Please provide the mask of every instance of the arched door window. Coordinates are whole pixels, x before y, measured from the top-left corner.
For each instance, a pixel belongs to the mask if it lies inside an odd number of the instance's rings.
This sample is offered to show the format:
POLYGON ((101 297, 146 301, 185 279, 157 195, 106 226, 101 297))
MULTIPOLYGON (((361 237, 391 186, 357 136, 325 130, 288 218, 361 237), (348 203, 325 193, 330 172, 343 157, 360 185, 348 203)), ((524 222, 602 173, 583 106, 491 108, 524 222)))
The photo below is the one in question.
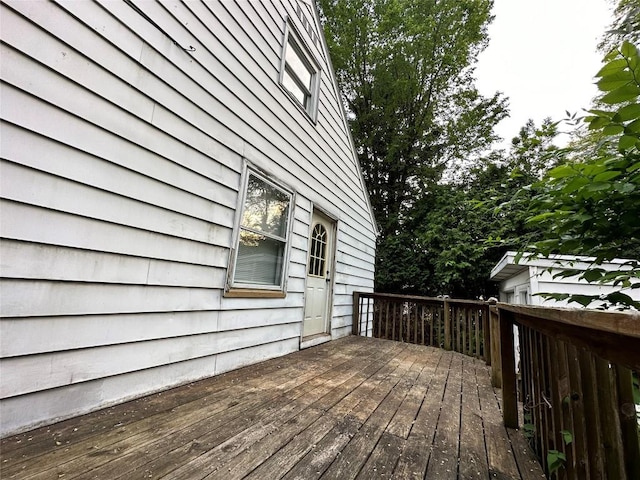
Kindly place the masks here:
POLYGON ((325 266, 327 250, 327 229, 321 224, 319 223, 314 226, 311 238, 311 245, 309 259, 308 275, 320 277, 325 277, 325 266))

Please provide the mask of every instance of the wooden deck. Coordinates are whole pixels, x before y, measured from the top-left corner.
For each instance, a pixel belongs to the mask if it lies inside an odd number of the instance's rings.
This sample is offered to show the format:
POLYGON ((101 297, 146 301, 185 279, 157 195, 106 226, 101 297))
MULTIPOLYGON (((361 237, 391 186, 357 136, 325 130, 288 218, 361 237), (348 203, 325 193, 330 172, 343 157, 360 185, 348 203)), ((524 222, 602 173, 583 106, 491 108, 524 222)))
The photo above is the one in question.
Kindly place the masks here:
POLYGON ((499 401, 490 383, 489 370, 482 362, 460 354, 433 348, 352 336, 211 378, 2 440, 0 477, 4 479, 151 478, 190 479, 335 479, 408 478, 521 479, 545 478, 520 432, 503 428, 499 401))

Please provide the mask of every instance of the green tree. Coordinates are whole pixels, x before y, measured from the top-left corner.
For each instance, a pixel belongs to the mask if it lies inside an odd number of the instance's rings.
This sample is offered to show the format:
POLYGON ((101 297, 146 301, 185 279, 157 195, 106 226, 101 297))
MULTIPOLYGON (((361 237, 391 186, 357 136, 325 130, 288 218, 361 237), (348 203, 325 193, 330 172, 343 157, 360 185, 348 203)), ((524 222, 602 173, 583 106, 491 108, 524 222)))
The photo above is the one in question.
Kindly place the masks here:
POLYGON ((492 2, 488 0, 319 0, 323 17, 325 34, 351 125, 354 141, 379 227, 376 289, 392 291, 404 288, 402 269, 408 268, 416 252, 411 240, 413 233, 409 225, 418 198, 426 198, 428 190, 438 184, 447 165, 478 156, 494 142, 493 126, 506 115, 506 101, 498 94, 488 99, 479 94, 473 84, 473 65, 478 54, 488 43, 487 30, 492 2))
POLYGON ((640 3, 636 0, 618 0, 616 3, 613 14, 614 18, 609 28, 605 33, 601 42, 598 48, 604 53, 608 53, 624 41, 637 45, 640 41, 640 3))
MULTIPOLYGON (((640 55, 637 48, 629 42, 623 42, 620 48, 614 50, 605 57, 606 63, 598 73, 598 86, 601 92, 598 102, 604 108, 591 110, 585 120, 597 138, 603 138, 616 148, 596 148, 593 156, 565 163, 549 171, 543 179, 534 186, 539 192, 530 204, 528 224, 540 231, 541 238, 523 249, 540 257, 555 254, 577 254, 594 256, 594 263, 580 276, 591 282, 612 282, 620 288, 640 288, 640 228, 640 102, 640 55), (617 257, 634 259, 627 266, 628 270, 607 273, 600 264, 617 257)), ((640 309, 640 304, 619 291, 601 298, 613 306, 634 306, 640 309)), ((573 295, 568 299, 587 306, 598 297, 573 295)), ((550 295, 556 298, 566 298, 566 295, 550 295)))
POLYGON ((556 164, 563 151, 554 146, 552 141, 557 132, 556 126, 548 120, 537 126, 529 120, 514 140, 508 155, 500 150, 491 152, 451 182, 434 182, 413 199, 413 205, 405 220, 403 230, 390 237, 378 254, 388 256, 379 260, 389 267, 378 273, 379 283, 385 285, 385 290, 434 296, 444 294, 459 298, 487 297, 497 294, 495 284, 489 281, 490 272, 506 250, 518 248, 521 237, 530 230, 525 224, 526 213, 533 191, 522 187, 539 180, 544 169, 556 164))

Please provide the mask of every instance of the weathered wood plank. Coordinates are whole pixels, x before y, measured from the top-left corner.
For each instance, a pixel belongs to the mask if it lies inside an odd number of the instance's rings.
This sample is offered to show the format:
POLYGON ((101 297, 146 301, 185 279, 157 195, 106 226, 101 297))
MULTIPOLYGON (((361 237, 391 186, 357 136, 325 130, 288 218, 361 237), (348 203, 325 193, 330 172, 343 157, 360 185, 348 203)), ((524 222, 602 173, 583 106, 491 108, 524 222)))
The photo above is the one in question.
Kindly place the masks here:
MULTIPOLYGON (((378 405, 375 410, 364 423, 362 427, 353 437, 348 444, 326 471, 327 478, 353 479, 357 476, 360 469, 376 446, 381 436, 400 405, 421 369, 420 365, 415 363, 416 357, 408 357, 406 364, 402 365, 385 381, 386 385, 379 390, 380 396, 376 399, 370 396, 368 400, 374 400, 378 405)), ((358 415, 353 416, 359 420, 358 415)))
POLYGON ((615 369, 618 394, 618 410, 621 432, 625 470, 628 478, 640 478, 640 453, 636 407, 634 399, 632 371, 618 365, 615 369))
POLYGON ((393 418, 387 427, 386 431, 390 434, 407 439, 421 406, 440 357, 440 351, 435 349, 431 349, 423 355, 419 362, 422 369, 393 418))
MULTIPOLYGON (((308 414, 304 414, 301 421, 292 422, 288 427, 259 442, 252 450, 243 452, 226 465, 220 472, 214 472, 213 478, 242 478, 251 472, 250 479, 277 478, 291 469, 297 461, 309 452, 311 447, 321 440, 334 426, 336 421, 349 415, 373 390, 371 379, 385 378, 391 367, 389 363, 390 359, 383 354, 379 360, 362 369, 341 387, 335 389, 312 404, 312 410, 319 413, 319 418, 313 418, 313 423, 306 429, 308 414)), ((398 344, 393 344, 393 349, 385 353, 391 357, 405 350, 398 344)))
POLYGON ((462 405, 460 425, 460 445, 458 479, 481 479, 488 470, 487 455, 486 451, 478 390, 478 380, 476 376, 476 362, 469 358, 463 358, 463 364, 461 401, 462 405))
MULTIPOLYGON (((374 406, 368 399, 372 396, 385 390, 384 380, 395 370, 400 362, 396 357, 345 397, 333 407, 320 419, 274 454, 248 477, 257 479, 270 478, 279 478, 293 468, 299 471, 312 476, 312 469, 319 469, 321 474, 335 457, 335 446, 339 444, 346 445, 350 438, 349 433, 352 437, 363 423, 352 415, 357 415, 361 418, 368 418, 374 406), (339 438, 334 442, 329 438, 322 443, 330 450, 327 455, 312 451, 315 447, 332 430, 339 438), (338 424, 334 423, 338 418, 338 424)), ((402 349, 400 356, 406 356, 406 349, 402 349)), ((319 401, 314 406, 321 405, 319 401)), ((225 476, 220 478, 229 478, 225 476)))
POLYGON ((491 477, 500 480, 519 478, 519 472, 513 455, 513 451, 498 407, 498 401, 495 393, 492 387, 485 383, 478 384, 481 407, 483 414, 483 422, 487 452, 489 471, 491 477))
POLYGON ((392 473, 401 455, 406 440, 396 436, 385 431, 380 438, 375 448, 371 453, 356 478, 357 480, 382 479, 386 479, 391 478, 392 473))
POLYGON ((513 429, 507 429, 507 432, 512 445, 515 458, 522 480, 541 480, 546 478, 539 462, 533 451, 522 434, 522 431, 513 429))
MULTIPOLYGON (((200 456, 183 463, 183 466, 171 472, 171 478, 191 478, 198 472, 215 473, 215 471, 231 471, 234 464, 247 467, 249 462, 245 461, 249 456, 255 464, 256 458, 262 458, 255 452, 262 451, 273 453, 269 448, 275 446, 276 450, 279 448, 278 441, 292 437, 323 415, 325 411, 310 405, 337 391, 349 392, 360 372, 352 368, 352 363, 347 360, 320 376, 313 378, 309 385, 303 384, 286 393, 286 397, 295 401, 284 409, 268 417, 263 417, 259 423, 252 425, 200 456), (233 458, 240 455, 239 461, 233 458)), ((389 350, 381 349, 384 351, 372 352, 362 352, 362 365, 366 369, 379 369, 389 350)))
MULTIPOLYGON (((62 422, 53 426, 2 439, 3 468, 7 468, 24 460, 25 452, 35 448, 36 455, 47 450, 46 443, 52 440, 66 447, 65 457, 71 459, 74 455, 72 449, 83 442, 104 443, 103 434, 115 425, 125 428, 131 434, 144 429, 144 425, 139 422, 152 418, 149 424, 162 423, 156 415, 178 410, 187 412, 200 406, 221 403, 220 408, 224 409, 225 402, 237 403, 237 397, 241 395, 244 401, 250 399, 251 394, 270 384, 277 385, 279 381, 283 383, 292 381, 289 361, 284 356, 270 361, 236 370, 211 379, 203 380, 185 387, 170 390, 119 405, 112 408, 62 422)), ((362 345, 357 345, 346 339, 341 340, 344 350, 329 350, 322 346, 299 353, 301 361, 314 362, 325 355, 327 363, 324 368, 330 369, 348 360, 350 354, 366 356, 366 352, 362 350, 362 345)), ((295 377, 306 371, 322 372, 323 369, 311 363, 302 362, 298 365, 295 377)), ((41 459, 37 463, 44 464, 49 460, 41 459)), ((77 451, 81 454, 83 448, 78 446, 77 451)))
POLYGON ((426 474, 426 478, 446 478, 454 479, 458 477, 458 467, 461 427, 460 421, 461 401, 462 355, 453 355, 442 401, 443 407, 438 418, 437 427, 433 443, 433 447, 426 474))
MULTIPOLYGON (((341 367, 349 362, 344 362, 321 375, 310 378, 302 383, 298 383, 309 376, 298 374, 288 382, 277 386, 272 390, 280 391, 281 395, 270 401, 268 405, 260 408, 259 421, 255 422, 252 411, 246 416, 234 418, 214 430, 209 429, 190 443, 188 439, 183 443, 190 445, 188 449, 181 447, 168 450, 164 443, 158 441, 158 447, 151 449, 151 454, 136 454, 133 462, 138 462, 143 455, 153 460, 143 466, 146 471, 151 471, 156 478, 167 475, 175 479, 177 466, 189 464, 190 468, 186 478, 193 477, 196 472, 201 472, 207 467, 218 466, 233 456, 233 451, 238 452, 251 447, 257 441, 277 431, 284 423, 304 410, 317 398, 322 396, 346 380, 348 372, 341 367)), ((189 428, 188 435, 194 437, 196 432, 189 428)), ((125 466, 129 469, 132 465, 132 461, 126 461, 125 466)), ((180 474, 184 476, 188 472, 184 469, 180 474)), ((364 356, 363 363, 368 360, 364 356)), ((113 468, 108 463, 107 467, 113 468)))
POLYGON ((219 479, 340 478, 424 478, 447 477, 456 478, 540 478, 520 432, 505 432, 487 367, 480 361, 455 353, 432 348, 352 336, 148 397, 1 441, 2 478, 114 478, 219 479))
POLYGON ((415 479, 424 477, 431 454, 431 449, 442 404, 442 400, 445 389, 446 382, 453 355, 447 352, 442 352, 420 409, 403 450, 402 455, 393 473, 393 478, 400 479, 415 479))

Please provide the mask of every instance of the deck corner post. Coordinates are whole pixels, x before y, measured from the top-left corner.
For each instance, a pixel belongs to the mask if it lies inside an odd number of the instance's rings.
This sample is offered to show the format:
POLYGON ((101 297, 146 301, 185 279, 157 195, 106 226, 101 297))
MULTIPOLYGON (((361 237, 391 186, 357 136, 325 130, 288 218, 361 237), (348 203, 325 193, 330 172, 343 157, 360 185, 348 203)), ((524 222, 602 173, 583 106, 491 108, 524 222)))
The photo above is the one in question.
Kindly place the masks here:
POLYGON ((444 303, 444 350, 451 350, 452 347, 451 342, 451 322, 450 305, 449 303, 445 298, 444 303))
POLYGON ((353 304, 352 335, 359 336, 360 316, 359 308, 360 304, 360 293, 354 290, 353 295, 353 304))
POLYGON ((515 368, 515 358, 513 328, 514 322, 513 312, 503 311, 498 314, 499 320, 499 328, 501 367, 501 373, 504 425, 508 428, 518 428, 517 395, 517 382, 515 368))
POLYGON ((494 388, 502 388, 501 377, 501 364, 500 341, 499 316, 499 310, 495 305, 491 305, 490 307, 489 324, 490 334, 491 378, 491 383, 494 388))

